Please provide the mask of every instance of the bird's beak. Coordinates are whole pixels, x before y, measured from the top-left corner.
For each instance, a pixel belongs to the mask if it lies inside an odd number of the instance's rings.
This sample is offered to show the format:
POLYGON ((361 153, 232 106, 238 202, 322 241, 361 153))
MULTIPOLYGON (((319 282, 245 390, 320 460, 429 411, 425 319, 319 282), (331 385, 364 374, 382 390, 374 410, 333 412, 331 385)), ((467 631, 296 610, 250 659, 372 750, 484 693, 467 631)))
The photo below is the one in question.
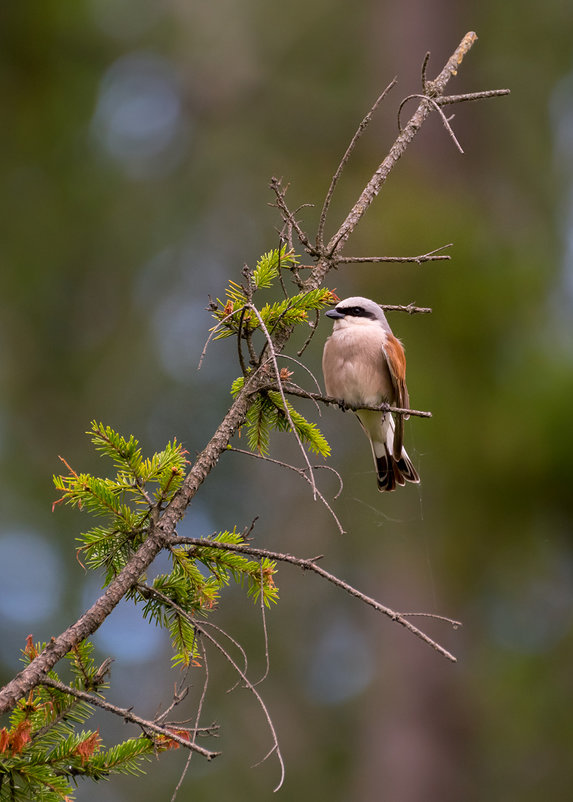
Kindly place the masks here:
POLYGON ((345 315, 337 310, 338 309, 334 308, 324 313, 327 317, 334 319, 340 319, 345 317, 345 315))

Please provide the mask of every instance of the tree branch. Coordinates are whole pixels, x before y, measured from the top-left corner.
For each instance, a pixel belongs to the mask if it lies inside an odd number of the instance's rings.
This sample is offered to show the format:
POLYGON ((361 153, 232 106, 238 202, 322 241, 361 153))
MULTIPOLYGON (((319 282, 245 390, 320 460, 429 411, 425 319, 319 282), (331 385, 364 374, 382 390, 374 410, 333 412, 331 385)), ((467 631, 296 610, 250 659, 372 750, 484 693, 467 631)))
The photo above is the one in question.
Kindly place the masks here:
POLYGON ((473 32, 468 32, 434 81, 427 82, 425 91, 429 95, 421 101, 417 109, 391 147, 387 157, 382 162, 362 192, 360 196, 336 234, 331 239, 327 247, 327 252, 331 255, 344 244, 378 193, 390 172, 432 111, 433 105, 430 100, 429 91, 433 100, 442 95, 451 77, 456 74, 463 59, 477 39, 477 35, 473 32))
MULTIPOLYGON (((343 222, 324 249, 311 276, 305 281, 304 288, 311 289, 320 286, 329 270, 338 263, 340 251, 360 220, 375 198, 392 170, 425 121, 437 106, 451 77, 456 75, 462 60, 477 39, 475 32, 469 32, 464 37, 439 74, 433 81, 425 81, 425 69, 427 58, 424 63, 424 96, 414 113, 391 147, 388 154, 377 169, 343 222)), ((506 94, 508 90, 490 90, 484 93, 474 93, 486 98, 506 94)), ((459 97, 465 100, 473 99, 468 95, 459 97)))
MULTIPOLYGON (((396 413, 407 416, 415 416, 425 418, 432 418, 432 412, 398 407, 385 403, 378 405, 352 405, 346 404, 339 399, 327 395, 323 395, 307 391, 289 382, 283 382, 282 385, 284 389, 285 393, 296 396, 310 399, 330 405, 335 405, 349 411, 367 410, 396 413)), ((267 389, 277 389, 274 385, 270 385, 267 389)))
POLYGON ((266 376, 253 377, 249 385, 238 396, 204 450, 200 453, 181 487, 158 521, 151 523, 150 532, 146 540, 118 575, 108 586, 101 597, 73 624, 57 637, 51 639, 46 648, 0 690, 0 714, 9 711, 18 700, 44 679, 46 675, 74 646, 94 633, 125 595, 136 583, 166 544, 189 503, 225 449, 231 437, 244 421, 251 393, 256 391, 258 382, 269 382, 266 376))
MULTIPOLYGON (((38 684, 55 689, 62 693, 69 695, 95 706, 99 707, 122 718, 127 722, 133 723, 139 726, 145 735, 151 732, 161 735, 187 748, 200 754, 210 760, 222 753, 214 752, 197 745, 193 740, 188 740, 175 733, 166 725, 160 725, 150 720, 144 719, 136 715, 129 709, 121 708, 108 702, 104 699, 94 694, 74 688, 50 677, 43 677, 38 684)), ((183 729, 178 724, 177 729, 183 729)))
MULTIPOLYGON (((172 540, 173 544, 207 548, 214 547, 218 549, 222 549, 287 563, 294 565, 305 570, 312 571, 356 598, 403 626, 409 631, 452 662, 457 662, 455 656, 421 630, 416 627, 402 614, 395 611, 363 593, 315 563, 318 558, 308 559, 300 558, 289 554, 276 552, 243 544, 232 544, 207 539, 176 536, 172 540)), ((426 615, 447 621, 457 628, 462 623, 440 616, 426 615)), ((405 614, 412 616, 418 614, 405 614)))

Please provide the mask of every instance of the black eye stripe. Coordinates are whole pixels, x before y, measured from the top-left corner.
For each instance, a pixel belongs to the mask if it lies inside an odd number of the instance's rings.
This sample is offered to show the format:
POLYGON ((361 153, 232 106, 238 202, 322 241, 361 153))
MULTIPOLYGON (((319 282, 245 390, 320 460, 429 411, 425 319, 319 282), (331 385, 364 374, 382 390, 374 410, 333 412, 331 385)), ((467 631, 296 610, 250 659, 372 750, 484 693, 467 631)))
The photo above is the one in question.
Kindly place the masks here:
POLYGON ((366 311, 363 307, 358 306, 346 307, 338 310, 347 316, 371 318, 373 319, 374 317, 371 312, 366 311))

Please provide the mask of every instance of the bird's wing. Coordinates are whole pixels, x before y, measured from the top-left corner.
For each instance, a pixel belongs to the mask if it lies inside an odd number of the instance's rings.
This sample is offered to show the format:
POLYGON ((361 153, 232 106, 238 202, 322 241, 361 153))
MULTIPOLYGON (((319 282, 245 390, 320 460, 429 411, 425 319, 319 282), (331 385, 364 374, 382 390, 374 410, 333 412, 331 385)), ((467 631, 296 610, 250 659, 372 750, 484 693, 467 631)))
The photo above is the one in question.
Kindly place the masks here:
MULTIPOLYGON (((404 348, 398 339, 392 334, 388 334, 383 348, 388 366, 394 392, 396 406, 403 408, 409 408, 409 397, 405 380, 406 372, 406 362, 404 348)), ((403 420, 404 416, 399 414, 395 416, 395 427, 393 449, 393 455, 396 460, 400 459, 402 453, 403 439, 403 420)))

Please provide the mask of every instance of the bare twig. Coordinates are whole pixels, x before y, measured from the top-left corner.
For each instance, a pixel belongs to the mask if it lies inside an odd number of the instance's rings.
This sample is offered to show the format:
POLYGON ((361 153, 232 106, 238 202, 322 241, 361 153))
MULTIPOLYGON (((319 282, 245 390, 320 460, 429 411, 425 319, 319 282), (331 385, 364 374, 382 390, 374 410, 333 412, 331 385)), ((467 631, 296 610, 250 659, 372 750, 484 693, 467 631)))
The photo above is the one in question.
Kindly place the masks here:
MULTIPOLYGON (((248 669, 248 658, 245 650, 240 643, 225 630, 212 622, 207 620, 202 621, 203 626, 208 626, 231 642, 231 643, 240 653, 243 660, 243 673, 246 674, 248 669)), ((226 693, 231 693, 236 688, 240 681, 240 680, 228 689, 226 693)))
POLYGON ((242 323, 245 307, 241 307, 243 308, 234 310, 223 318, 212 328, 201 353, 197 369, 200 370, 205 357, 208 346, 215 336, 217 332, 227 320, 235 316, 239 312, 241 312, 241 326, 242 323))
POLYGON ((279 392, 283 403, 284 411, 292 431, 297 441, 309 471, 309 478, 313 493, 313 497, 316 498, 317 492, 311 465, 305 449, 300 437, 296 429, 290 412, 281 380, 274 344, 263 319, 257 308, 253 305, 249 303, 249 308, 253 311, 266 338, 272 364, 274 368, 277 383, 276 388, 279 392))
MULTIPOLYGON (((283 382, 282 385, 284 389, 285 393, 296 396, 310 399, 330 405, 335 405, 351 411, 364 410, 368 410, 384 412, 390 412, 405 415, 409 415, 426 418, 432 418, 432 412, 398 407, 385 403, 378 405, 349 405, 331 396, 314 393, 304 390, 293 384, 283 382)), ((276 389, 274 385, 267 389, 276 389)))
POLYGON ((283 278, 282 272, 284 268, 281 262, 281 256, 284 245, 285 247, 288 243, 282 235, 279 235, 278 262, 278 276, 282 291, 285 298, 286 299, 290 298, 289 297, 283 278))
POLYGON ((316 378, 310 369, 305 365, 297 359, 289 355, 285 354, 277 354, 277 358, 278 357, 292 361, 309 374, 318 390, 320 390, 319 384, 316 378))
POLYGON ((409 314, 413 314, 417 313, 428 314, 432 312, 432 309, 428 307, 418 307, 411 303, 407 305, 398 305, 380 304, 381 308, 385 311, 398 311, 405 312, 409 314))
MULTIPOLYGON (((310 484, 306 471, 284 462, 269 457, 265 455, 229 446, 227 450, 246 455, 272 463, 284 468, 290 469, 298 474, 310 484)), ((315 486, 316 494, 320 500, 331 514, 335 522, 340 533, 344 535, 344 530, 337 516, 321 492, 315 486)), ((337 471, 328 466, 312 466, 314 470, 322 468, 333 471, 338 478, 340 483, 340 488, 338 492, 335 496, 336 499, 342 490, 342 480, 337 471)))
POLYGON ((444 622, 449 624, 455 629, 463 626, 462 622, 456 620, 449 617, 444 616, 432 613, 422 612, 400 612, 400 615, 407 618, 410 617, 422 617, 429 618, 444 622))
POLYGON ((316 332, 320 315, 318 310, 315 310, 315 318, 314 322, 308 322, 311 330, 305 342, 301 348, 297 352, 297 356, 300 357, 304 352, 310 343, 316 332))
POLYGON ((427 72, 427 68, 431 54, 428 50, 425 55, 422 65, 421 72, 421 79, 423 91, 425 93, 427 93, 428 89, 427 72))
POLYGON ((52 688, 62 693, 73 696, 92 705, 99 707, 120 717, 126 721, 138 725, 146 735, 153 732, 174 741, 180 745, 198 753, 210 760, 221 753, 213 752, 197 745, 194 741, 185 739, 174 732, 167 726, 158 724, 156 722, 139 717, 129 709, 121 708, 108 702, 99 696, 74 688, 50 677, 44 676, 37 684, 52 688))
POLYGON ((284 761, 280 749, 275 729, 268 709, 264 701, 255 687, 231 656, 224 648, 205 628, 205 622, 200 622, 167 596, 157 589, 145 584, 139 586, 145 588, 147 592, 153 595, 168 605, 183 618, 200 631, 204 638, 217 648, 244 682, 245 686, 255 697, 266 719, 273 741, 273 747, 263 759, 276 752, 280 767, 280 779, 274 791, 278 791, 284 782, 285 770, 284 761))
MULTIPOLYGON (((203 659, 203 663, 205 671, 205 677, 202 690, 197 709, 195 723, 195 729, 193 737, 193 743, 195 742, 195 738, 206 696, 207 689, 209 682, 209 674, 207 654, 204 645, 200 639, 198 640, 201 650, 203 659)), ((181 787, 190 766, 191 760, 194 752, 190 750, 185 764, 171 798, 171 802, 175 802, 178 793, 181 787)))
MULTIPOLYGON (((316 564, 316 559, 306 559, 287 554, 254 547, 246 544, 231 544, 220 541, 210 541, 206 539, 181 537, 177 536, 173 538, 173 543, 180 545, 188 545, 226 549, 255 556, 288 563, 303 569, 312 571, 356 598, 367 604, 407 629, 416 636, 452 662, 457 662, 456 658, 446 649, 408 621, 406 617, 363 593, 348 583, 331 573, 316 564)), ((451 619, 444 618, 449 623, 451 619)))
POLYGON ((244 360, 242 350, 242 330, 246 309, 244 306, 241 311, 238 328, 237 337, 237 342, 238 356, 241 369, 243 376, 246 376, 247 370, 244 360))
POLYGON ((436 252, 448 247, 451 247, 451 243, 426 254, 410 257, 381 256, 365 257, 337 256, 336 260, 338 264, 353 263, 415 263, 419 264, 430 261, 444 261, 452 259, 449 254, 439 254, 436 252))
POLYGON ((444 105, 463 102, 472 101, 504 96, 511 94, 509 89, 498 89, 496 90, 490 90, 468 93, 445 96, 438 97, 435 100, 438 105, 444 105))
POLYGON ((430 97, 426 95, 418 94, 411 94, 402 101, 399 107, 397 115, 398 119, 398 127, 401 132, 400 118, 400 114, 403 107, 410 99, 418 98, 419 99, 426 99, 434 105, 440 116, 446 129, 450 135, 459 151, 463 154, 464 152, 451 127, 448 119, 442 111, 440 106, 433 97, 430 97))
POLYGON ((263 589, 264 574, 263 573, 263 562, 261 558, 260 567, 260 580, 261 584, 260 601, 260 609, 264 640, 265 662, 265 669, 261 677, 257 681, 253 681, 254 686, 261 684, 268 676, 270 669, 270 660, 269 641, 266 617, 265 603, 263 589))
POLYGON ((270 182, 270 186, 274 193, 277 199, 277 203, 271 205, 276 205, 281 211, 284 217, 295 230, 300 241, 310 255, 318 255, 317 251, 301 228, 293 212, 291 212, 286 202, 285 197, 287 188, 283 188, 280 179, 273 177, 270 182))
POLYGON ((189 691, 189 687, 185 684, 187 680, 187 676, 190 666, 188 666, 185 672, 184 679, 180 682, 179 687, 175 686, 172 700, 168 707, 161 713, 156 716, 154 720, 158 723, 162 723, 176 706, 180 704, 186 697, 189 691))
POLYGON ((317 251, 324 252, 324 228, 326 223, 326 219, 334 191, 342 173, 352 154, 359 139, 370 122, 375 112, 382 101, 391 90, 397 83, 396 76, 387 86, 377 99, 361 122, 353 136, 347 149, 339 164, 331 182, 325 198, 320 217, 317 233, 316 241, 317 251))
MULTIPOLYGON (((331 239, 327 247, 328 254, 333 255, 336 250, 340 250, 380 190, 388 175, 431 112, 435 105, 430 102, 430 97, 424 97, 417 109, 395 141, 388 154, 373 175, 337 232, 331 239)), ((426 84, 427 88, 431 85, 432 98, 436 98, 443 94, 445 87, 452 76, 456 74, 463 59, 478 37, 474 32, 469 32, 465 36, 435 80, 426 84)))

